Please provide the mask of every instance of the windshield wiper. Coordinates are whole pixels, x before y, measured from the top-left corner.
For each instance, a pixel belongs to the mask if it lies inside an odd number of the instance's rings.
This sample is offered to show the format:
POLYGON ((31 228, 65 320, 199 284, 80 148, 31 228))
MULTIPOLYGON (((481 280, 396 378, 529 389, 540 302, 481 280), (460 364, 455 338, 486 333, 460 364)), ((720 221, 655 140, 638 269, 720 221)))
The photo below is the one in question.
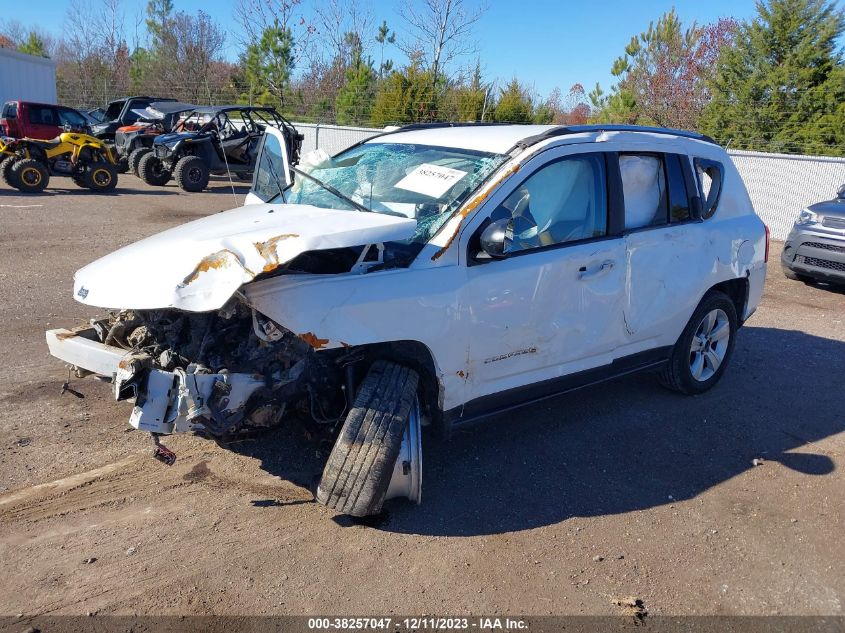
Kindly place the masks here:
POLYGON ((341 192, 331 185, 324 182, 308 173, 293 166, 290 168, 296 173, 312 181, 324 189, 335 195, 346 202, 352 205, 357 209, 364 212, 371 212, 371 209, 355 201, 341 192))

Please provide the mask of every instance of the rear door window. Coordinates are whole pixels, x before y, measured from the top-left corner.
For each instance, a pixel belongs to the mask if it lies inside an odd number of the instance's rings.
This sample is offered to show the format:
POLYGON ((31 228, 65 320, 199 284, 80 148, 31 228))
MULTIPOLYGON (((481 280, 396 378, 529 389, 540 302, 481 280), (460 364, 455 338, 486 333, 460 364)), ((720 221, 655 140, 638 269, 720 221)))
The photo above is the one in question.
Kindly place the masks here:
POLYGON ((625 214, 625 229, 630 230, 667 224, 669 219, 669 206, 666 174, 662 154, 620 154, 619 165, 623 187, 625 214))
POLYGON ((17 102, 10 102, 5 104, 2 112, 2 117, 8 119, 17 119, 17 102))

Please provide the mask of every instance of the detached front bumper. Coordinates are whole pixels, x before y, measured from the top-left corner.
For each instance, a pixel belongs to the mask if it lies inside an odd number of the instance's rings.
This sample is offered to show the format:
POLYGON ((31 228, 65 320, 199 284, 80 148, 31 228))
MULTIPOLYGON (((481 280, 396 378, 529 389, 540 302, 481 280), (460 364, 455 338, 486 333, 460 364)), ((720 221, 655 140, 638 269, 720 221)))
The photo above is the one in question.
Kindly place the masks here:
POLYGON ((212 374, 187 373, 180 369, 170 372, 153 367, 151 358, 143 353, 101 343, 95 329, 90 326, 73 330, 59 329, 46 331, 46 339, 51 355, 71 365, 80 375, 95 374, 111 382, 116 400, 128 400, 135 403, 129 422, 135 428, 157 434, 168 434, 233 423, 244 417, 247 402, 254 393, 265 386, 264 376, 240 373, 212 374))
POLYGON ((845 283, 845 237, 832 236, 804 230, 800 230, 796 228, 790 234, 785 242, 781 258, 781 263, 783 267, 796 273, 817 279, 839 283, 845 283))

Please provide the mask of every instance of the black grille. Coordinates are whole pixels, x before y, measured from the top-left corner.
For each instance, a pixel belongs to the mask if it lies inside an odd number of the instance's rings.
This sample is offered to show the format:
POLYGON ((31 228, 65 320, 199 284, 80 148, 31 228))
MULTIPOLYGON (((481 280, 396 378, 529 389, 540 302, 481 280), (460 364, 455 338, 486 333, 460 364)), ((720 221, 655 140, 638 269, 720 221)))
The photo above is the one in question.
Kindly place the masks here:
POLYGON ((824 217, 822 222, 823 226, 834 228, 845 229, 845 218, 833 217, 824 217))
POLYGON ((821 268, 845 272, 845 263, 835 262, 823 259, 803 256, 801 258, 806 265, 821 268))
POLYGON ((803 246, 835 252, 841 253, 845 253, 845 246, 841 246, 823 243, 811 242, 806 242, 801 245, 803 246))

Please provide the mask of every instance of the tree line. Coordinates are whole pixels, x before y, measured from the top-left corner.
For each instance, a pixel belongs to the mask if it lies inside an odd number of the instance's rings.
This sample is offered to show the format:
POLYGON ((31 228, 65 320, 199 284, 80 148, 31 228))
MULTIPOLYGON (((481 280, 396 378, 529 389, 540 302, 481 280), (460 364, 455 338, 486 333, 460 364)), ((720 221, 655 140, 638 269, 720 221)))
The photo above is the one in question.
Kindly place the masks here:
POLYGON ((757 16, 742 23, 727 17, 708 24, 683 24, 673 9, 656 18, 644 33, 634 34, 610 69, 615 83, 606 90, 597 84, 588 94, 580 83, 542 97, 518 76, 504 81, 485 77, 474 34, 487 8, 480 0, 398 0, 395 25, 379 17, 361 0, 316 0, 306 8, 301 0, 236 0, 232 17, 238 27, 235 38, 207 13, 179 11, 172 0, 148 0, 135 17, 126 15, 125 0, 72 0, 60 38, 14 21, 0 22, 0 45, 56 59, 60 98, 71 105, 97 106, 114 97, 132 93, 171 96, 194 103, 234 102, 273 105, 293 119, 381 127, 385 124, 442 120, 574 124, 593 122, 644 124, 700 130, 734 148, 845 155, 845 61, 840 43, 845 27, 845 14, 832 0, 757 0, 757 16), (239 51, 236 61, 223 55, 231 43, 239 51))

